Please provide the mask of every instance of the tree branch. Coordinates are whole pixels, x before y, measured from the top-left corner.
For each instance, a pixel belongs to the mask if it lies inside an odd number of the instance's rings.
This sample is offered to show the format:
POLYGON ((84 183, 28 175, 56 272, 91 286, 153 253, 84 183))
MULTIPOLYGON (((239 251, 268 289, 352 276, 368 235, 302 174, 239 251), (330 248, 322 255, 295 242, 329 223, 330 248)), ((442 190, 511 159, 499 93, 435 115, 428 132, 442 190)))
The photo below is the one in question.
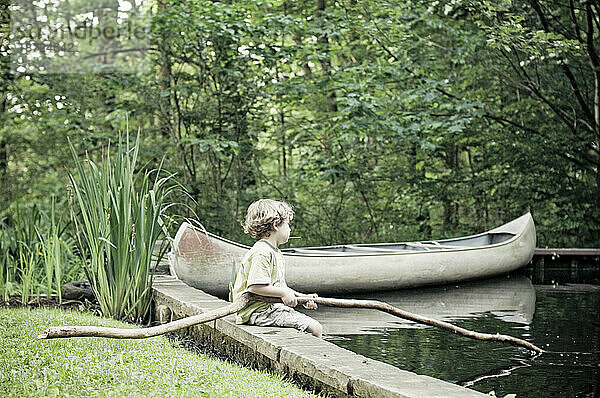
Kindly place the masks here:
POLYGON ((500 50, 501 54, 507 59, 510 65, 517 74, 519 76, 523 77, 525 81, 518 84, 524 88, 548 106, 560 119, 574 134, 575 132, 573 126, 574 124, 569 115, 564 111, 558 107, 542 94, 531 78, 523 67, 517 67, 509 56, 502 50, 500 50))
POLYGON ((594 100, 594 105, 593 130, 597 141, 600 141, 600 60, 594 46, 594 36, 593 13, 590 0, 586 4, 586 10, 587 32, 586 41, 591 65, 595 81, 594 100))
MULTIPOLYGON (((252 301, 282 302, 277 298, 258 296, 251 293, 244 293, 236 302, 209 312, 181 319, 161 325, 148 328, 129 329, 88 326, 68 326, 50 327, 39 335, 37 339, 47 339, 71 337, 101 337, 123 339, 131 338, 135 339, 148 338, 221 318, 239 311, 252 301)), ((456 326, 447 322, 437 320, 408 312, 383 302, 372 300, 341 299, 313 297, 298 297, 298 303, 301 304, 310 301, 323 305, 342 308, 362 308, 378 310, 400 318, 435 327, 466 337, 479 340, 504 342, 512 345, 524 347, 537 353, 544 353, 544 350, 529 342, 515 337, 496 333, 496 334, 481 333, 456 326)))
POLYGON ((584 41, 582 37, 576 17, 575 12, 575 8, 573 0, 569 0, 569 9, 571 20, 573 24, 575 31, 576 36, 579 42, 583 43, 584 41))
POLYGON ((595 10, 594 20, 596 24, 598 30, 600 31, 600 5, 597 3, 592 3, 593 6, 595 10))
MULTIPOLYGON (((484 114, 483 117, 494 121, 498 123, 503 126, 510 125, 539 136, 541 137, 545 137, 542 133, 535 129, 522 125, 518 123, 505 118, 489 114, 484 114)), ((594 160, 585 154, 586 153, 581 154, 582 158, 590 163, 589 165, 572 156, 567 153, 561 151, 557 153, 559 156, 572 163, 584 170, 594 171, 594 160)), ((600 155, 600 151, 596 148, 592 147, 592 150, 600 155)))
MULTIPOLYGON (((576 98, 584 113, 590 120, 594 120, 593 115, 579 88, 576 80, 572 72, 568 66, 564 63, 560 66, 563 72, 569 81, 573 92, 576 98)), ((550 25, 547 20, 540 5, 537 0, 529 0, 532 7, 537 14, 540 21, 545 32, 552 33, 551 30, 550 25)), ((575 19, 574 23, 578 36, 579 34, 578 26, 575 19)), ((588 27, 588 37, 589 35, 589 25, 588 27)))

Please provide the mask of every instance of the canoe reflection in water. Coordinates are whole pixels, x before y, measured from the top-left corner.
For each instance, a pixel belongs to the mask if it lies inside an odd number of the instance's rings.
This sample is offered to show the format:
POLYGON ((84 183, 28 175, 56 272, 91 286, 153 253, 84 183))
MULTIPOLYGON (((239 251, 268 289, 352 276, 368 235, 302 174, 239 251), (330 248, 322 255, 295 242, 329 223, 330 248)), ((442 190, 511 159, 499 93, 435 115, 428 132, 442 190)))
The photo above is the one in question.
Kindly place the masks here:
MULTIPOLYGON (((503 321, 527 325, 531 323, 535 310, 536 294, 533 286, 527 277, 520 275, 509 275, 496 278, 446 286, 352 295, 346 298, 374 300, 382 301, 404 310, 428 317, 449 322, 477 317, 484 313, 490 313, 503 321)), ((318 310, 309 312, 299 307, 298 310, 307 313, 322 324, 327 335, 348 335, 378 333, 386 329, 413 328, 428 327, 375 310, 342 308, 320 306, 318 310)))

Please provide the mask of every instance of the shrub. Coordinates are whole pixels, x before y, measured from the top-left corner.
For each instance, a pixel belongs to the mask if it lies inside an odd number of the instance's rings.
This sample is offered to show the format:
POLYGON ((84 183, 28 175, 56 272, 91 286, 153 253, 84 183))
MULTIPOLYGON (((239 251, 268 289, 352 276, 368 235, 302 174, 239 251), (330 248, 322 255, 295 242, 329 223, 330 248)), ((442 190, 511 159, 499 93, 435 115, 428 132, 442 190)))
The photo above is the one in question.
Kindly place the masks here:
MULTIPOLYGON (((167 222, 171 222, 164 212, 169 206, 166 199, 176 186, 169 183, 174 175, 166 175, 160 167, 151 171, 141 170, 136 172, 136 163, 138 158, 139 136, 134 147, 130 147, 128 135, 124 143, 122 138, 119 139, 116 156, 112 159, 110 145, 102 156, 102 164, 96 165, 87 155, 84 161, 80 160, 72 144, 69 142, 76 169, 77 178, 70 174, 74 194, 80 213, 75 219, 78 232, 90 256, 85 272, 98 300, 104 315, 139 322, 147 316, 150 306, 152 290, 152 270, 151 265, 154 248, 159 236, 163 233, 167 236, 167 222)), ((166 253, 166 238, 158 255, 157 261, 166 253)))

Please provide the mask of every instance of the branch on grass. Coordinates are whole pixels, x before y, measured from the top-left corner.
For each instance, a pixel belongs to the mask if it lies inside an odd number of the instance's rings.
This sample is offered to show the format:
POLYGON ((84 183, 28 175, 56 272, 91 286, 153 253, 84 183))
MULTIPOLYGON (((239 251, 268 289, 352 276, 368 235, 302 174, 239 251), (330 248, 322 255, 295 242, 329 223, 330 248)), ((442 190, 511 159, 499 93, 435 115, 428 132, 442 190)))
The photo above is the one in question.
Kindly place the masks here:
MULTIPOLYGON (((67 326, 51 327, 47 329, 38 336, 39 339, 47 339, 71 337, 102 337, 122 339, 138 339, 156 336, 180 329, 215 320, 234 313, 242 309, 251 301, 281 302, 279 299, 254 295, 250 293, 244 293, 236 302, 215 310, 205 313, 185 318, 161 325, 148 328, 128 329, 90 326, 67 326)), ((527 341, 509 335, 482 333, 466 329, 444 322, 408 312, 380 301, 372 300, 338 299, 328 298, 298 297, 298 303, 305 303, 312 300, 318 304, 335 307, 346 308, 360 308, 375 309, 405 319, 435 327, 477 340, 505 342, 512 345, 524 347, 537 353, 541 353, 545 351, 527 341)))

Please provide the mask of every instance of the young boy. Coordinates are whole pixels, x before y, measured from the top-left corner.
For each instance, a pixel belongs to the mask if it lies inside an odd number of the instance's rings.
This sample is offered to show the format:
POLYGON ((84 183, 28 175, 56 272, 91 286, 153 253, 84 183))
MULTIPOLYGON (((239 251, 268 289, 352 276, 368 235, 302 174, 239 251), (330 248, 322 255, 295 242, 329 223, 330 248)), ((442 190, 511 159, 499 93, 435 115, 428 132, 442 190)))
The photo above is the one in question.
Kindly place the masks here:
MULTIPOLYGON (((251 204, 248 209, 243 231, 258 240, 243 258, 236 279, 233 291, 235 302, 245 291, 264 296, 279 297, 284 302, 274 304, 258 301, 251 302, 236 314, 236 324, 248 323, 252 325, 265 326, 293 327, 301 331, 306 331, 320 338, 322 333, 322 327, 319 322, 293 309, 297 304, 297 297, 303 297, 307 296, 295 291, 287 286, 284 278, 285 270, 284 258, 277 246, 288 241, 290 230, 289 223, 293 218, 294 213, 290 206, 286 203, 268 199, 261 199, 251 204)), ((315 301, 309 301, 303 305, 308 309, 317 309, 315 301)), ((309 297, 318 297, 313 294, 309 297)))

